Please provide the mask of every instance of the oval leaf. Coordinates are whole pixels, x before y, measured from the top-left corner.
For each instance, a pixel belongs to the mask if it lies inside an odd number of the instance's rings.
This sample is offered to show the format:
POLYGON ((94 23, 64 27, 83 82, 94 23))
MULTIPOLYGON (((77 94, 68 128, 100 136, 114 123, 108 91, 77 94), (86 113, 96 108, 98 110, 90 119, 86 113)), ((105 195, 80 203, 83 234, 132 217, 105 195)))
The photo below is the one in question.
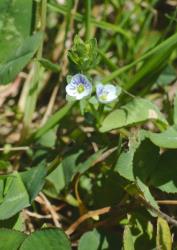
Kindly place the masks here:
POLYGON ((21 46, 15 51, 14 51, 13 55, 9 58, 2 64, 0 64, 0 84, 6 84, 12 81, 16 76, 29 62, 36 52, 39 47, 41 43, 43 38, 43 35, 40 31, 32 36, 25 39, 21 46))
POLYGON ((134 246, 133 238, 129 227, 127 225, 124 230, 123 238, 123 242, 124 250, 133 250, 135 249, 134 246))
POLYGON ((167 123, 165 119, 158 109, 153 103, 148 100, 140 98, 134 98, 134 99, 119 109, 115 110, 108 115, 104 120, 100 129, 101 132, 104 132, 109 131, 113 129, 121 128, 127 126, 133 125, 134 124, 141 123, 145 122, 149 120, 156 120, 160 122, 164 125, 165 125, 166 127, 167 123))
POLYGON ((157 221, 157 230, 156 245, 157 249, 170 250, 172 249, 172 239, 170 231, 170 229, 167 222, 163 218, 159 217, 157 221))
POLYGON ((19 249, 20 246, 27 236, 27 235, 21 232, 13 230, 5 229, 0 229, 0 249, 3 250, 15 250, 19 249))
POLYGON ((33 249, 42 250, 59 250, 57 249, 64 250, 71 250, 71 245, 67 237, 63 231, 59 229, 53 229, 55 228, 51 229, 45 229, 38 231, 36 231, 26 238, 26 239, 23 243, 20 248, 20 250, 29 250, 33 249))

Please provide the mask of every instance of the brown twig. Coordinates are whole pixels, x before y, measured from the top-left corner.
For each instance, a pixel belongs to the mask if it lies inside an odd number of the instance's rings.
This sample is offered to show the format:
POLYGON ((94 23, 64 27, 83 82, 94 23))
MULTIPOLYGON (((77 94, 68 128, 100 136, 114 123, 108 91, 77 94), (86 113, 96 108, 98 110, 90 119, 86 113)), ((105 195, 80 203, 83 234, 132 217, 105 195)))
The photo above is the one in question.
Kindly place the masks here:
POLYGON ((31 233, 35 231, 33 224, 31 223, 31 219, 29 215, 27 214, 25 209, 23 209, 22 214, 23 219, 24 219, 26 230, 24 230, 28 233, 31 233))
POLYGON ((111 208, 109 205, 108 207, 106 207, 99 209, 91 211, 88 211, 88 212, 77 219, 65 232, 67 235, 70 235, 75 232, 75 231, 81 223, 90 218, 92 218, 96 216, 97 216, 110 212, 111 208))
POLYGON ((33 212, 30 211, 26 209, 24 209, 24 211, 28 216, 33 217, 39 219, 49 219, 53 217, 49 214, 50 215, 43 215, 33 212))
POLYGON ((177 205, 177 200, 158 200, 158 202, 157 200, 158 204, 163 205, 177 205))
POLYGON ((50 202, 44 194, 40 192, 39 196, 35 199, 37 201, 41 203, 40 197, 41 199, 42 197, 43 202, 42 202, 45 206, 46 208, 50 213, 53 220, 55 226, 59 228, 61 228, 61 224, 59 222, 59 215, 58 215, 50 202))
MULTIPOLYGON (((93 217, 108 213, 114 211, 118 210, 124 204, 119 204, 114 208, 110 207, 110 206, 102 208, 97 210, 91 211, 89 211, 85 214, 80 217, 66 230, 66 234, 69 235, 73 234, 79 226, 82 223, 86 220, 93 217)), ((135 198, 139 201, 140 202, 156 214, 156 215, 161 217, 165 219, 168 223, 174 225, 176 228, 177 226, 177 221, 165 213, 161 211, 154 207, 145 200, 144 197, 140 196, 139 196, 135 198)), ((105 221, 96 223, 97 227, 98 226, 104 225, 107 220, 105 221)))
POLYGON ((162 217, 163 218, 170 224, 175 225, 173 226, 177 227, 177 220, 174 219, 165 213, 154 207, 148 202, 140 195, 136 198, 140 201, 148 208, 158 216, 162 217))
POLYGON ((106 151, 96 160, 94 160, 96 161, 92 164, 95 165, 98 163, 103 161, 107 158, 114 152, 116 151, 118 147, 116 147, 118 146, 114 147, 106 151))

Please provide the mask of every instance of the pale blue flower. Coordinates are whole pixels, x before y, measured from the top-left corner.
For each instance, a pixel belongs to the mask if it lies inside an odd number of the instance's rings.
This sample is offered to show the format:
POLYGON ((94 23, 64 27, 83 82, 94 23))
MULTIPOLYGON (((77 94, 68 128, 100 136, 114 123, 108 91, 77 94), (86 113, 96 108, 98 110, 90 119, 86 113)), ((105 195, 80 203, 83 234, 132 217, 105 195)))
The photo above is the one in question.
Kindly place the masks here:
POLYGON ((80 100, 85 97, 90 95, 92 91, 92 85, 85 75, 81 74, 77 74, 72 77, 70 82, 69 83, 66 87, 66 92, 69 96, 73 97, 77 100, 80 100))
POLYGON ((114 85, 110 84, 103 85, 102 83, 98 83, 96 86, 96 91, 97 97, 99 101, 99 102, 104 103, 109 103, 113 101, 117 98, 120 93, 120 91, 118 91, 118 90, 114 85))

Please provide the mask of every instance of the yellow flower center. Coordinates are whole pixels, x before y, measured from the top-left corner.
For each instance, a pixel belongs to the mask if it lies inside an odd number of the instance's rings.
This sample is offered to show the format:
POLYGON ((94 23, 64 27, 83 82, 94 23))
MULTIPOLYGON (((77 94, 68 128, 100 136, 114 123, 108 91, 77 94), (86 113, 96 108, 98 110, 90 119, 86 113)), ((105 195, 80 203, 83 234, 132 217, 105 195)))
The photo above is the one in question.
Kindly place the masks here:
POLYGON ((78 93, 82 93, 85 89, 84 85, 81 83, 77 86, 77 89, 78 93))
POLYGON ((100 97, 101 100, 103 101, 107 101, 107 94, 105 94, 103 93, 100 97))

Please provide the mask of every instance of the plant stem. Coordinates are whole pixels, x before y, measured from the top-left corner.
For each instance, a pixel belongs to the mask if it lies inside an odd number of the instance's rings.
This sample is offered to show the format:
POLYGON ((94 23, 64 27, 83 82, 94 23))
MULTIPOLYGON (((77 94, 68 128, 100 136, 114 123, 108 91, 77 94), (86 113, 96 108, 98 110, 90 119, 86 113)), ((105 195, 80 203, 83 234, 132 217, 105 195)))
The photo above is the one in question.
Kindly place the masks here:
MULTIPOLYGON (((25 106, 24 121, 24 129, 22 135, 22 140, 28 133, 29 127, 31 123, 33 115, 36 105, 37 99, 39 92, 39 85, 41 74, 41 70, 43 73, 43 70, 40 65, 41 64, 37 61, 41 58, 43 49, 43 42, 42 42, 37 52, 36 57, 35 56, 36 62, 35 60, 32 67, 33 69, 33 74, 32 79, 30 83, 30 87, 28 84, 28 88, 25 106)), ((39 31, 44 32, 45 28, 46 19, 47 1, 48 0, 43 0, 38 3, 37 2, 36 14, 35 31, 39 31)))
MULTIPOLYGON (((90 20, 93 25, 101 29, 106 30, 113 31, 119 33, 125 37, 125 38, 130 39, 130 33, 126 31, 122 28, 117 25, 115 25, 111 23, 104 21, 96 20, 96 19, 92 17, 91 20, 90 20)), ((66 7, 60 4, 55 5, 51 4, 46 5, 52 10, 57 12, 65 16, 67 13, 66 7)), ((77 12, 76 11, 74 18, 76 20, 79 22, 83 22, 83 21, 85 17, 77 12)))
POLYGON ((86 6, 85 25, 86 30, 85 31, 85 39, 88 40, 90 39, 91 33, 90 35, 91 31, 91 0, 86 0, 85 2, 86 6))

